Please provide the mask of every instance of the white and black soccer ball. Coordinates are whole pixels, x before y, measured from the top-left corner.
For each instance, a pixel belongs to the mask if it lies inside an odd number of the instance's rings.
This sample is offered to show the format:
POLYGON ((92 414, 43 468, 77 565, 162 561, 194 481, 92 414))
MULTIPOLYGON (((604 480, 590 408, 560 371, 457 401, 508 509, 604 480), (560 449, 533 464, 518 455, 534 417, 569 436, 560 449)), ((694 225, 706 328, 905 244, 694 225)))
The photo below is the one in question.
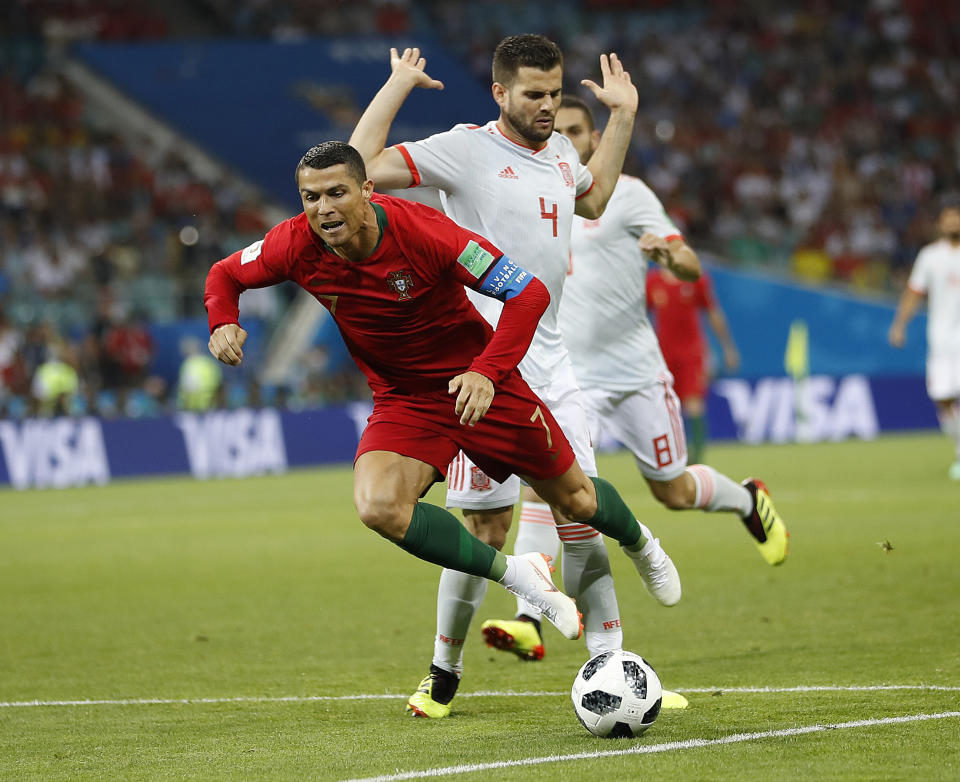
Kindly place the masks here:
POLYGON ((608 738, 629 738, 639 736, 655 721, 660 711, 662 698, 662 686, 658 676, 650 664, 640 656, 628 651, 618 650, 604 652, 593 657, 582 666, 573 683, 571 695, 576 715, 587 730, 596 736, 608 738))

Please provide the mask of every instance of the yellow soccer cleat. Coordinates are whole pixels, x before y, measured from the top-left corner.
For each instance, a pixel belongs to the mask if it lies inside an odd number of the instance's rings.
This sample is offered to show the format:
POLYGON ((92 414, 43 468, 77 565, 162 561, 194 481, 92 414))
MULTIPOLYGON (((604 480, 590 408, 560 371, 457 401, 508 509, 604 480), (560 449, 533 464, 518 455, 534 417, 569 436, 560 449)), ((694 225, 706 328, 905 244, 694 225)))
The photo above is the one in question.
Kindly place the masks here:
POLYGON ((499 650, 512 652, 522 659, 530 661, 540 661, 544 656, 544 648, 541 637, 536 625, 532 621, 512 620, 494 620, 484 622, 481 629, 485 641, 488 646, 499 650))
POLYGON ((750 492, 754 506, 752 513, 741 519, 753 537, 762 556, 771 565, 780 565, 786 558, 789 551, 789 534, 784 523, 777 513, 771 499, 768 489, 762 481, 750 478, 744 481, 742 485, 750 492))
POLYGON ((662 694, 661 709, 686 709, 689 703, 686 697, 676 692, 663 689, 662 694))
POLYGON ((421 682, 417 690, 408 700, 406 710, 411 716, 436 719, 447 717, 450 712, 450 705, 459 684, 459 677, 455 674, 451 673, 431 664, 429 673, 421 682))

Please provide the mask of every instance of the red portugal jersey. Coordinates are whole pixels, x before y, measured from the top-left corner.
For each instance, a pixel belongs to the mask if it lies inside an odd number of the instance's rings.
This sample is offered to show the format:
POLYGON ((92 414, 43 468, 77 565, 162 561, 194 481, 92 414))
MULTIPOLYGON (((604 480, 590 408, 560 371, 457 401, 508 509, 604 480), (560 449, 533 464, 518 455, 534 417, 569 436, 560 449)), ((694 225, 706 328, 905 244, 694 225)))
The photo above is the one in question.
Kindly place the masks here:
POLYGON ((672 275, 668 276, 656 269, 651 269, 646 281, 647 291, 647 306, 654 316, 657 335, 665 360, 669 365, 678 360, 691 359, 704 356, 706 345, 699 317, 701 311, 712 308, 714 300, 712 286, 705 271, 696 282, 681 281, 672 275))
MULTIPOLYGON (((262 240, 216 263, 208 275, 205 298, 211 330, 225 323, 237 323, 239 294, 244 290, 292 280, 313 295, 330 311, 356 363, 367 377, 374 394, 391 393, 411 394, 446 389, 449 379, 471 368, 496 381, 514 368, 523 351, 511 362, 484 358, 482 368, 475 360, 489 342, 494 331, 468 300, 463 286, 478 288, 478 278, 502 252, 484 238, 461 227, 431 207, 375 193, 371 200, 382 235, 372 254, 359 261, 348 261, 335 254, 310 227, 304 213, 274 226, 262 240)), ((535 312, 530 336, 540 312, 535 312)))

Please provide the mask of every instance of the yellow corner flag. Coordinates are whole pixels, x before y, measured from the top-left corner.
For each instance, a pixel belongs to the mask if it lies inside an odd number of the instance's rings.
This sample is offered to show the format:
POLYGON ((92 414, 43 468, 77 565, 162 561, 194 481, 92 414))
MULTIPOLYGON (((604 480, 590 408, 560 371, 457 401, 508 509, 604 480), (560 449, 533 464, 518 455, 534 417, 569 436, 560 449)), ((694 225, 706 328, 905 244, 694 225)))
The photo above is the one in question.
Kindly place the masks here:
POLYGON ((806 322, 801 319, 796 319, 791 323, 788 336, 784 358, 784 366, 787 373, 796 380, 808 377, 809 373, 809 347, 808 330, 806 322))

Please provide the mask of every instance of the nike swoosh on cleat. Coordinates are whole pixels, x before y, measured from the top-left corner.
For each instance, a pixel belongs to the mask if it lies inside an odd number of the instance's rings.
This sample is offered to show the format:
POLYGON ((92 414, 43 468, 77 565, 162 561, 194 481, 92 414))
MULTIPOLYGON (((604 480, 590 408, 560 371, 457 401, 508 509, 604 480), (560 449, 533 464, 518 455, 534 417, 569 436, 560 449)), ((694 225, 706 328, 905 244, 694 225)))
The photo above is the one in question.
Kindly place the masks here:
POLYGON ((537 573, 550 587, 545 591, 550 592, 556 592, 560 591, 551 583, 550 580, 545 577, 540 570, 536 565, 532 565, 537 573))

